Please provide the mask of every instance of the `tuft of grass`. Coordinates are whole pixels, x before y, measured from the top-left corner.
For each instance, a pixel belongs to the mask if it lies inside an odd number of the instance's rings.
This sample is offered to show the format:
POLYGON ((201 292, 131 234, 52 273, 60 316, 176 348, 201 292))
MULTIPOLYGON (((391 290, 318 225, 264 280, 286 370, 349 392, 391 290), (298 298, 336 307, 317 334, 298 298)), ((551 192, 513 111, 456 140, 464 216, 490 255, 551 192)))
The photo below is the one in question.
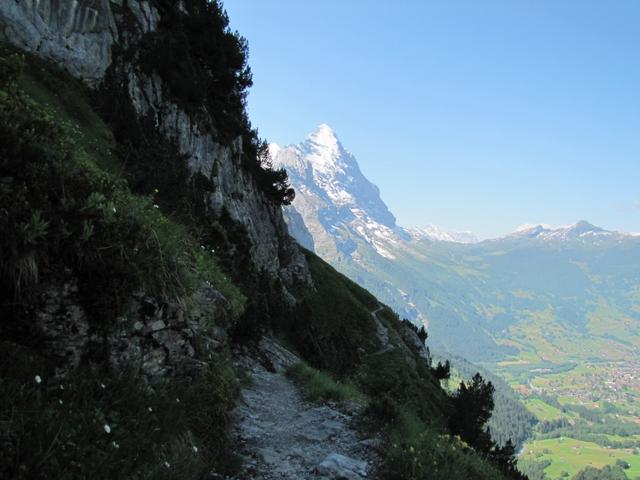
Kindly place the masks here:
POLYGON ((209 252, 204 251, 202 249, 194 251, 194 269, 195 277, 212 285, 224 296, 229 303, 231 314, 233 318, 238 318, 244 313, 247 302, 247 298, 233 281, 221 268, 217 259, 209 252))
POLYGON ((300 362, 293 366, 287 371, 287 375, 295 381, 302 389, 304 396, 310 400, 315 402, 324 401, 333 401, 337 402, 354 401, 361 403, 366 402, 367 397, 353 385, 349 383, 343 383, 335 379, 331 376, 310 366, 304 362, 300 362))

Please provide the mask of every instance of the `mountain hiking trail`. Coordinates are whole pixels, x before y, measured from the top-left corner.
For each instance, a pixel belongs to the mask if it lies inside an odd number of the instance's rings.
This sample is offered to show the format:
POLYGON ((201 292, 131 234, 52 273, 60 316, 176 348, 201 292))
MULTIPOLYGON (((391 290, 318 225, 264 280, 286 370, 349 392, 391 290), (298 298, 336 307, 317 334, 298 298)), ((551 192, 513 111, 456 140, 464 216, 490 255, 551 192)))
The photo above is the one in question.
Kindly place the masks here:
POLYGON ((243 367, 250 376, 251 384, 243 390, 241 404, 234 410, 235 424, 233 436, 244 462, 244 470, 238 478, 244 480, 321 480, 335 479, 358 480, 375 478, 376 466, 380 463, 378 452, 382 443, 377 439, 361 439, 351 424, 361 407, 353 405, 344 405, 339 409, 333 404, 314 404, 303 399, 295 384, 285 374, 287 369, 301 360, 271 338, 263 338, 260 342, 257 355, 241 355, 236 357, 237 365, 243 367))
POLYGON ((380 355, 394 349, 394 346, 390 343, 389 336, 388 328, 383 325, 382 321, 378 318, 378 313, 383 310, 384 306, 379 305, 377 309, 371 312, 371 315, 376 325, 376 335, 378 339, 382 346, 378 351, 372 353, 371 356, 380 355))

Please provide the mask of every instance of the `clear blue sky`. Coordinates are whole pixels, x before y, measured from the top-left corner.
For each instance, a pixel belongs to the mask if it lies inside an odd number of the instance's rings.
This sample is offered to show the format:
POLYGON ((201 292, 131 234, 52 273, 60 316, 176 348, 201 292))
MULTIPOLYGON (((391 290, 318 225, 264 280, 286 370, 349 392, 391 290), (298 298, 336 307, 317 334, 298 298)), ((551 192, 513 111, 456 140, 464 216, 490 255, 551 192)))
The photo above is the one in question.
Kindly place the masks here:
POLYGON ((291 0, 225 0, 232 27, 248 39, 254 83, 248 102, 252 122, 267 140, 281 144, 298 143, 321 122, 332 126, 347 149, 355 154, 365 175, 380 187, 384 199, 404 227, 432 223, 451 229, 470 229, 484 237, 503 234, 524 223, 569 224, 583 218, 610 229, 640 232, 640 0, 437 1, 291 0))

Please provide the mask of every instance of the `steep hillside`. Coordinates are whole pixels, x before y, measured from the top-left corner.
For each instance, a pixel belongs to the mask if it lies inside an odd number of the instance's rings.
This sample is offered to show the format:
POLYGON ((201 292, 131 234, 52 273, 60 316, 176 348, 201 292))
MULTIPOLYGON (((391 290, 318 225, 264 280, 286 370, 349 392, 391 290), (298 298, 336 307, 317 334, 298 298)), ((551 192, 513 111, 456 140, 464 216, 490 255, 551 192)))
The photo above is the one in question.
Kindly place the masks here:
MULTIPOLYGON (((272 148, 277 164, 290 169, 298 197, 285 211, 294 235, 312 237, 315 251, 321 252, 332 265, 419 325, 428 325, 430 348, 453 360, 453 379, 468 378, 476 371, 458 356, 480 363, 503 380, 481 370, 496 386, 496 409, 489 425, 496 441, 515 440, 522 449, 524 470, 534 478, 554 478, 566 471, 573 475, 593 465, 617 469, 615 461, 628 462, 632 475, 638 463, 631 455, 638 442, 633 433, 640 410, 640 349, 640 296, 640 239, 637 235, 608 231, 584 221, 560 228, 530 224, 505 237, 479 242, 467 233, 449 233, 434 227, 404 230, 396 225, 384 225, 368 208, 369 203, 358 204, 360 184, 338 174, 316 181, 316 162, 326 171, 329 162, 337 173, 347 161, 353 171, 357 161, 335 140, 340 149, 332 149, 330 140, 322 149, 315 140, 313 150, 305 147, 310 139, 297 146, 272 148), (568 438, 573 448, 583 450, 589 454, 568 456, 561 439, 568 438), (347 210, 342 216, 326 213, 347 210), (337 245, 350 245, 350 249, 337 249, 337 245), (306 231, 299 218, 310 227, 306 231)), ((387 211, 378 195, 375 211, 387 211)))
POLYGON ((220 4, 192 1, 179 12, 172 2, 3 2, 0 6, 1 38, 26 52, 2 44, 0 74, 1 196, 0 229, 1 338, 0 403, 3 478, 204 478, 213 471, 232 472, 239 467, 226 436, 240 384, 229 359, 230 337, 268 328, 275 312, 290 309, 297 303, 293 296, 310 288, 311 280, 304 257, 288 234, 279 209, 289 193, 285 178, 265 163, 258 138, 245 115, 243 98, 250 83, 244 40, 230 31, 220 4), (203 99, 193 95, 200 89, 205 93, 213 75, 221 83, 203 99), (178 85, 169 73, 187 67, 178 85), (208 114, 221 109, 225 115, 208 114))
POLYGON ((0 409, 3 460, 1 474, 7 478, 115 478, 126 472, 133 478, 198 477, 213 469, 229 469, 225 432, 228 422, 225 411, 233 405, 239 387, 224 347, 226 332, 246 310, 247 298, 221 268, 218 255, 202 247, 194 231, 160 208, 152 197, 133 193, 124 177, 114 172, 119 161, 109 126, 93 111, 88 92, 83 85, 51 65, 3 46, 0 61, 0 116, 2 197, 0 282, 2 286, 0 340, 0 409), (202 428, 202 420, 213 427, 208 431, 202 428), (191 455, 195 448, 202 456, 191 455))
MULTIPOLYGON (((513 450, 503 450, 492 444, 486 448, 478 438, 473 439, 455 427, 456 419, 469 409, 474 412, 483 402, 482 388, 470 381, 449 395, 440 385, 428 354, 414 327, 403 321, 389 308, 380 304, 372 295, 338 272, 312 253, 307 251, 307 258, 317 290, 301 302, 292 326, 279 329, 312 366, 329 373, 330 379, 310 385, 315 392, 332 391, 334 381, 350 387, 367 406, 363 420, 365 432, 382 433, 385 440, 385 464, 380 475, 384 479, 522 478, 512 462, 513 450), (473 400, 467 403, 460 394, 468 388, 473 400), (469 444, 475 445, 475 451, 469 448, 469 444)), ((473 414, 462 423, 470 426, 474 421, 473 414)), ((491 399, 489 410, 494 407, 491 399)), ((307 382, 315 377, 309 375, 307 382)), ((493 392, 490 382, 488 389, 493 392)))
POLYGON ((290 372, 304 394, 315 390, 323 400, 339 393, 360 401, 359 428, 384 441, 380 479, 522 478, 514 467, 513 449, 495 446, 483 430, 493 405, 491 385, 478 376, 449 395, 441 386, 419 332, 370 294, 289 238, 280 208, 294 197, 285 173, 270 166, 266 145, 252 129, 243 104, 250 82, 246 41, 231 29, 219 2, 69 0, 1 3, 0 94, 0 338, 0 474, 1 478, 195 479, 248 474, 229 432, 245 374, 232 362, 248 356, 269 366, 259 350, 263 336, 276 337, 304 361, 290 372))
MULTIPOLYGON (((637 289, 640 284, 640 237, 608 231, 583 221, 571 226, 556 229, 540 226, 529 226, 503 238, 478 243, 469 233, 448 233, 433 227, 405 230, 397 226, 374 186, 363 177, 354 157, 346 151, 330 128, 323 126, 298 146, 272 148, 276 163, 291 172, 291 182, 300 193, 289 209, 300 214, 312 237, 315 250, 339 270, 369 289, 408 318, 428 326, 434 346, 475 361, 500 361, 516 357, 559 363, 599 359, 637 359, 640 323, 637 289)), ((294 234, 304 231, 296 220, 294 234)))
MULTIPOLYGON (((151 129, 168 138, 184 159, 172 169, 181 169, 181 174, 204 175, 209 183, 205 187, 207 208, 217 217, 228 217, 246 231, 250 260, 259 269, 280 277, 284 284, 304 283, 306 272, 302 258, 287 233, 279 206, 287 194, 277 175, 266 165, 261 144, 244 111, 244 98, 251 83, 251 72, 247 64, 247 47, 244 39, 228 30, 228 19, 217 15, 218 8, 204 1, 187 2, 181 10, 171 1, 106 1, 58 2, 48 0, 35 4, 27 2, 4 2, 0 8, 0 22, 4 26, 0 38, 59 64, 74 76, 100 88, 96 103, 102 115, 112 126, 116 141, 131 150, 123 155, 142 156, 144 148, 151 151, 151 129), (210 82, 219 83, 218 88, 208 88, 210 82)), ((161 186, 149 184, 154 180, 160 181, 163 173, 138 159, 134 168, 138 170, 134 187, 147 195, 161 186)))

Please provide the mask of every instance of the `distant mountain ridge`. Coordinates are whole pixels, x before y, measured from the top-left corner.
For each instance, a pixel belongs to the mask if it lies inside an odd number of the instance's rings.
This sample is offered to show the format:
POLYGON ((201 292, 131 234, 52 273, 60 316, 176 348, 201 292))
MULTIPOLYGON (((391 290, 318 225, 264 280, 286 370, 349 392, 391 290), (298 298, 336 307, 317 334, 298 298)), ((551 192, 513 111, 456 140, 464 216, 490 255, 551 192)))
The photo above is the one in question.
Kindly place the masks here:
POLYGON ((477 243, 480 241, 474 233, 470 231, 451 231, 445 230, 435 225, 430 224, 422 228, 410 228, 408 231, 414 239, 419 240, 424 239, 428 239, 436 241, 441 241, 457 243, 477 243))
POLYGON ((620 351, 636 357, 633 348, 640 348, 640 236, 609 231, 583 220, 569 226, 527 225, 503 237, 480 241, 470 232, 449 232, 434 226, 406 229, 397 225, 395 218, 381 199, 379 189, 363 176, 354 156, 346 150, 330 127, 322 125, 300 144, 282 148, 272 144, 271 149, 275 166, 286 168, 298 196, 285 214, 292 235, 341 271, 373 292, 405 317, 430 328, 435 347, 475 361, 494 361, 526 354, 533 361, 545 362, 555 357, 565 360, 583 355, 597 357, 599 349, 605 349, 612 358, 620 351), (589 343, 594 350, 587 352, 573 351, 579 338, 589 343), (609 330, 609 322, 619 326, 609 330), (574 342, 571 348, 565 343, 570 340, 574 342))
MULTIPOLYGON (((468 244, 479 243, 480 239, 472 231, 450 231, 431 224, 421 227, 404 228, 397 225, 395 217, 381 198, 379 189, 363 175, 355 157, 343 146, 333 129, 328 124, 321 124, 300 143, 283 147, 273 143, 269 145, 274 166, 285 168, 298 194, 294 209, 300 213, 307 213, 306 223, 310 221, 309 211, 316 211, 320 214, 319 218, 327 234, 338 229, 338 223, 354 223, 354 230, 384 256, 385 252, 380 242, 387 240, 428 240, 468 244)), ((513 232, 506 235, 487 239, 482 241, 498 241, 517 238, 535 238, 543 240, 574 240, 580 238, 640 236, 636 234, 605 230, 583 219, 572 225, 555 227, 544 224, 523 225, 513 232)), ((341 253, 349 254, 353 251, 346 247, 341 253)))
POLYGON ((520 227, 514 232, 506 236, 494 240, 498 240, 507 238, 534 238, 544 240, 558 240, 565 241, 583 239, 581 240, 591 239, 595 239, 599 237, 609 237, 613 238, 628 237, 635 236, 632 234, 606 230, 600 227, 594 225, 583 219, 572 225, 557 227, 551 227, 547 225, 524 225, 520 227))

